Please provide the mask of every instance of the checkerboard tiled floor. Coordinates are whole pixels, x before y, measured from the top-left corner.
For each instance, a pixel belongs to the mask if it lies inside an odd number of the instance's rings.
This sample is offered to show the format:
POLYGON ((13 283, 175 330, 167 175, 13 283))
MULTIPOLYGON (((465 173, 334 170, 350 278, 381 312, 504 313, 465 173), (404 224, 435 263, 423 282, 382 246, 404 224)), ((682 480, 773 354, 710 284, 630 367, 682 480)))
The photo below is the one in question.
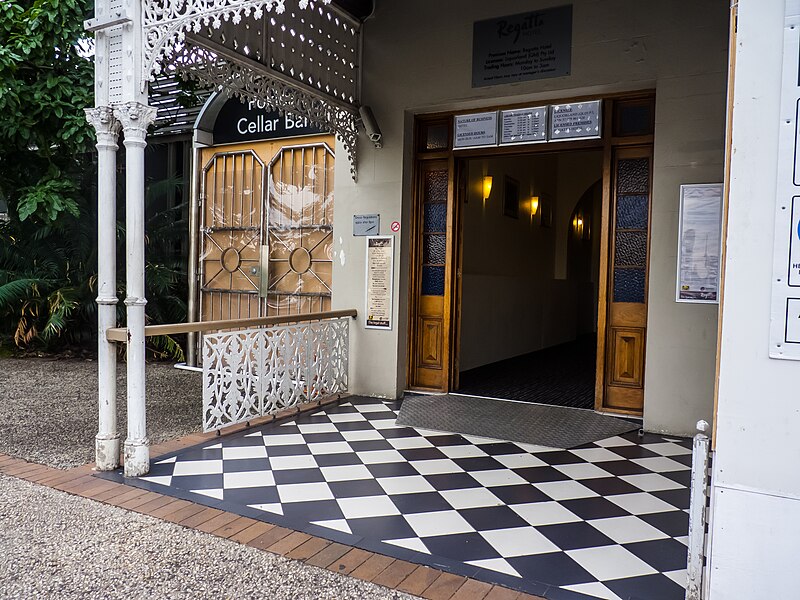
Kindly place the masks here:
POLYGON ((603 440, 578 449, 564 450, 400 427, 395 424, 398 403, 354 398, 301 416, 297 420, 253 429, 155 460, 150 474, 134 484, 384 554, 555 599, 586 598, 659 600, 684 598, 691 455, 690 441, 647 435, 641 440, 635 433, 603 440))

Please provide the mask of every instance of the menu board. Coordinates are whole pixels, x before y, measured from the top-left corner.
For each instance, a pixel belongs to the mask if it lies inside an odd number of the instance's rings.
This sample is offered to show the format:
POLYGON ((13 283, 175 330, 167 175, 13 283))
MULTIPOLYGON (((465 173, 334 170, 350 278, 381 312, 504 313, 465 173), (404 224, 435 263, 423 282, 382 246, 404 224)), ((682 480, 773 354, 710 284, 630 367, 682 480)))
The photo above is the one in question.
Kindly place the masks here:
POLYGON ((366 329, 392 330, 392 301, 393 279, 393 236, 373 236, 367 237, 366 276, 366 329))
POLYGON ((601 100, 587 102, 555 105, 551 106, 551 114, 549 139, 554 141, 559 140, 595 138, 601 138, 601 100))
POLYGON ((531 143, 547 141, 547 122, 548 106, 501 111, 501 144, 531 143))
POLYGON ((498 135, 498 113, 495 111, 490 112, 462 115, 455 116, 454 149, 487 146, 496 146, 498 135))

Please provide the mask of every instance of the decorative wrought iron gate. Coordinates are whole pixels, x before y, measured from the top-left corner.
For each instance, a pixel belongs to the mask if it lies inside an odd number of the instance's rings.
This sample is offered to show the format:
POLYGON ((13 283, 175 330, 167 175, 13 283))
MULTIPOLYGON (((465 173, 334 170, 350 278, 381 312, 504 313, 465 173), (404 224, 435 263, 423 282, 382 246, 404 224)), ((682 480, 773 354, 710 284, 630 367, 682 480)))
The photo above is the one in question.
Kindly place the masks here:
POLYGON ((269 163, 269 201, 262 260, 262 296, 266 298, 268 316, 329 311, 331 306, 333 234, 333 180, 334 154, 326 143, 284 146, 269 163))
POLYGON ((204 321, 325 312, 331 309, 332 277, 334 174, 334 153, 326 142, 281 147, 266 166, 255 150, 216 153, 206 164, 202 173, 201 193, 200 290, 200 319, 204 321))
POLYGON ((259 246, 262 236, 262 212, 265 177, 264 162, 251 150, 239 152, 216 153, 204 168, 202 179, 201 241, 200 252, 200 315, 202 321, 257 317, 262 315, 259 304, 260 258, 259 246))

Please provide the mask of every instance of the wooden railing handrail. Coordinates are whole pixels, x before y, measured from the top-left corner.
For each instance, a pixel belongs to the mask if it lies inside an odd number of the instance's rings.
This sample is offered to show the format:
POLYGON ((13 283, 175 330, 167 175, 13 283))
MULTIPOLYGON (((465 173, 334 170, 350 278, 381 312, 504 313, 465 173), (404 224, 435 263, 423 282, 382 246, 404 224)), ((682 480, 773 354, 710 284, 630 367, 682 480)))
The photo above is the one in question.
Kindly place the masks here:
MULTIPOLYGON (((357 317, 357 310, 353 309, 281 316, 198 322, 174 324, 155 325, 145 326, 145 337, 152 337, 166 335, 173 335, 194 332, 200 332, 226 330, 287 324, 339 318, 344 317, 357 317)), ((110 328, 105 331, 107 339, 112 342, 127 342, 128 328, 110 328)))

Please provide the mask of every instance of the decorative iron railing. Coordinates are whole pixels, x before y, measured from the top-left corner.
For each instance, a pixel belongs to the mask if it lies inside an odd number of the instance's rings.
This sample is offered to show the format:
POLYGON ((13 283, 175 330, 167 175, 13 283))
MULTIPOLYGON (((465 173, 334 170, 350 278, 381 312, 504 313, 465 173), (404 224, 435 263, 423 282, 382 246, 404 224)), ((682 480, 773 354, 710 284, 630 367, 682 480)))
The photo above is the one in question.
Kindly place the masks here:
POLYGON ((305 322, 208 334, 204 336, 202 352, 203 364, 203 429, 207 432, 275 413, 283 409, 319 400, 329 396, 346 392, 348 383, 349 337, 349 317, 341 317, 313 322, 305 322))

